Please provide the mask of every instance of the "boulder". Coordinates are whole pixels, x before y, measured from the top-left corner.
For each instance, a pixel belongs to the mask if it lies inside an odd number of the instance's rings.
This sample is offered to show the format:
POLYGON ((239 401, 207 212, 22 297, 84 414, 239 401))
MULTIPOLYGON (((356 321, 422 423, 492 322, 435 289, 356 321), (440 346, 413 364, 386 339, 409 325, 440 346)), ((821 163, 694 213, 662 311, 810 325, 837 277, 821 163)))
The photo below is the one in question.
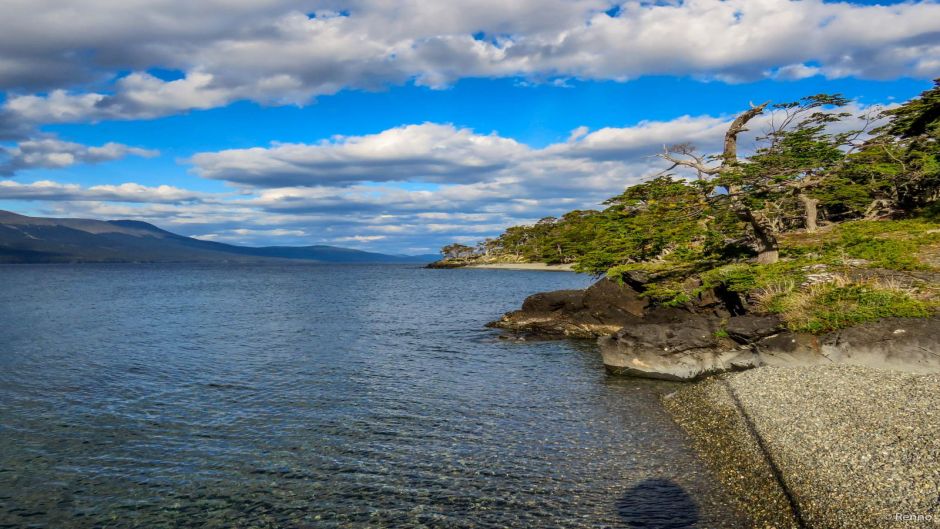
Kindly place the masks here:
POLYGON ((732 370, 744 369, 755 366, 757 362, 756 355, 748 348, 742 348, 730 341, 721 339, 716 336, 720 321, 704 317, 690 317, 686 321, 671 323, 644 323, 626 326, 613 336, 602 337, 598 341, 605 367, 610 374, 682 381, 694 380, 705 376, 732 370))
POLYGON ((487 326, 506 330, 516 335, 543 339, 564 338, 580 338, 591 339, 615 333, 625 326, 640 323, 680 323, 692 316, 705 316, 713 318, 727 318, 736 313, 728 308, 739 302, 736 294, 732 297, 713 291, 706 291, 699 298, 680 307, 651 306, 649 299, 642 295, 644 274, 636 273, 621 282, 603 278, 584 290, 564 290, 535 294, 526 298, 520 310, 510 312, 487 326))
POLYGON ((604 278, 585 290, 564 290, 537 294, 527 297, 520 310, 510 312, 487 326, 503 329, 522 336, 540 338, 593 338, 614 333, 626 325, 644 320, 649 303, 638 291, 626 284, 604 278))
POLYGON ((777 333, 781 330, 782 324, 781 319, 775 315, 743 315, 730 318, 724 329, 730 338, 740 343, 747 344, 753 343, 760 339, 777 333))

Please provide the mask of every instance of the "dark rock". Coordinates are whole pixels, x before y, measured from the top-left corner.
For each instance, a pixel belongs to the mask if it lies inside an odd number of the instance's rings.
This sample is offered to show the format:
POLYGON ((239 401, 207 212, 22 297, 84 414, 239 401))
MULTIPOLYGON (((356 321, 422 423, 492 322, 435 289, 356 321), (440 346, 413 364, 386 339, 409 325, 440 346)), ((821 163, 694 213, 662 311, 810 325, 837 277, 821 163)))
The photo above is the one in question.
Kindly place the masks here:
POLYGON ((640 270, 632 270, 621 273, 621 277, 624 282, 632 288, 638 291, 642 291, 645 290, 645 286, 653 279, 653 275, 646 271, 640 270))
POLYGON ((760 339, 780 332, 782 323, 779 317, 774 315, 765 316, 753 315, 743 315, 730 318, 724 329, 731 338, 739 343, 748 344, 753 343, 760 339))
POLYGON ((604 278, 585 290, 566 290, 535 294, 525 300, 521 309, 508 313, 488 326, 507 330, 519 335, 540 338, 593 338, 614 333, 625 325, 642 321, 649 303, 632 287, 604 278))
POLYGON ((595 283, 583 292, 583 307, 591 311, 593 316, 601 320, 620 321, 631 321, 635 318, 643 318, 649 303, 648 299, 640 297, 640 293, 628 285, 619 283, 609 279, 604 279, 595 283))
POLYGON ((638 324, 625 327, 612 337, 628 347, 635 348, 655 349, 667 354, 679 353, 692 349, 714 348, 719 344, 716 337, 717 323, 713 320, 693 316, 684 321, 676 323, 652 323, 638 324))
POLYGON ((426 265, 425 268, 432 269, 448 269, 461 268, 467 266, 469 263, 465 261, 445 260, 440 260, 438 261, 432 262, 426 265))
POLYGON ((693 380, 709 375, 727 371, 748 368, 756 365, 756 357, 750 349, 742 349, 715 337, 721 320, 699 316, 689 316, 685 321, 672 323, 642 323, 625 327, 615 335, 600 338, 598 342, 606 369, 613 374, 683 381, 693 380))
POLYGON ((535 294, 525 299, 521 310, 529 313, 550 312, 561 310, 572 311, 582 310, 584 305, 583 300, 585 294, 583 290, 562 290, 535 294))

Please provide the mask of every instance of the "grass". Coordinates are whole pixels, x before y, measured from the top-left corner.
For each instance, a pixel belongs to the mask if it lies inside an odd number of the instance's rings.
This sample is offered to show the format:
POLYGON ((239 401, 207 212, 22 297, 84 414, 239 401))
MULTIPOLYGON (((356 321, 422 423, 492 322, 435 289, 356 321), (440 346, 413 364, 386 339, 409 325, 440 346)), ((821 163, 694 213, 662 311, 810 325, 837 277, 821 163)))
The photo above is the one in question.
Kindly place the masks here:
POLYGON ((781 237, 782 256, 793 258, 812 258, 820 262, 837 264, 849 259, 862 259, 868 262, 869 267, 903 270, 921 270, 933 268, 930 264, 923 262, 919 254, 922 249, 940 244, 940 223, 934 220, 922 218, 904 220, 878 221, 855 221, 839 224, 828 230, 815 233, 793 233, 781 237))
POLYGON ((760 265, 749 262, 735 262, 718 266, 702 261, 670 261, 630 264, 612 269, 607 276, 618 278, 628 271, 642 271, 652 278, 643 294, 657 304, 668 306, 682 306, 708 290, 718 288, 737 293, 753 302, 759 312, 779 314, 792 331, 824 333, 884 317, 925 317, 935 313, 940 306, 937 300, 937 285, 929 284, 921 291, 882 279, 854 281, 848 279, 858 267, 906 271, 927 270, 940 271, 940 223, 932 219, 920 218, 904 220, 847 222, 812 233, 790 233, 780 237, 782 259, 773 265, 760 265), (813 285, 812 278, 822 282, 813 285))
POLYGON ((782 284, 762 290, 758 296, 758 305, 766 312, 780 314, 791 330, 799 332, 824 333, 886 317, 927 317, 935 312, 937 305, 935 301, 921 298, 916 290, 904 287, 896 283, 873 280, 854 282, 844 277, 839 277, 831 282, 814 285, 806 289, 798 289, 789 284, 782 284))

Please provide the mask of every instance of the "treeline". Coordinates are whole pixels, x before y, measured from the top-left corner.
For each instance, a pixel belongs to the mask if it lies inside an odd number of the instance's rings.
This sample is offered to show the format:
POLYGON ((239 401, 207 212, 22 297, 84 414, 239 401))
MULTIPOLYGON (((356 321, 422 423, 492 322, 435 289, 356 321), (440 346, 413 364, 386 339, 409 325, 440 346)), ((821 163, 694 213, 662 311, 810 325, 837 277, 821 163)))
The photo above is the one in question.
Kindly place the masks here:
POLYGON ((779 236, 794 230, 815 231, 821 224, 868 218, 896 218, 936 210, 940 191, 940 79, 932 89, 898 107, 861 116, 862 127, 845 131, 851 115, 838 111, 849 102, 838 95, 813 95, 794 102, 753 106, 738 116, 726 132, 722 153, 703 156, 690 143, 667 146, 659 155, 665 164, 662 173, 605 201, 606 209, 569 212, 560 218, 547 217, 533 225, 511 227, 497 238, 485 240, 475 247, 453 244, 441 249, 447 259, 573 263, 578 271, 601 274, 616 266, 645 262, 672 261, 723 263, 750 257, 765 265, 779 260, 779 236), (739 157, 736 141, 751 120, 771 112, 767 133, 757 138, 757 148, 751 155, 739 157), (676 170, 691 171, 692 178, 678 177, 676 170))

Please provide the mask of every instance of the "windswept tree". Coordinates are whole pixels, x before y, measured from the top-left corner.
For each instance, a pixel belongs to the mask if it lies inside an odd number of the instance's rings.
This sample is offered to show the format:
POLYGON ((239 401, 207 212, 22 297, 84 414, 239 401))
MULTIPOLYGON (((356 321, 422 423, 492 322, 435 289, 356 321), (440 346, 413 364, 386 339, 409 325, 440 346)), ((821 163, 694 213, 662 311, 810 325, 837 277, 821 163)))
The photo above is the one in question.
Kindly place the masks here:
POLYGON ((821 94, 804 98, 798 101, 773 105, 768 132, 758 137, 758 149, 747 159, 739 159, 737 142, 739 135, 747 130, 747 124, 766 110, 770 103, 752 107, 738 116, 731 124, 725 135, 723 152, 720 156, 704 157, 696 154, 694 148, 687 144, 666 148, 660 156, 672 164, 668 171, 680 166, 695 169, 700 181, 710 183, 709 197, 712 202, 724 204, 749 226, 758 255, 757 262, 766 264, 776 262, 779 257, 778 234, 788 228, 795 217, 807 231, 816 231, 819 199, 816 192, 822 187, 833 168, 843 160, 847 151, 863 132, 859 130, 832 132, 836 123, 850 115, 828 109, 844 106, 848 101, 840 96, 821 94))
POLYGON ((732 122, 725 134, 722 154, 718 157, 698 155, 693 147, 687 143, 664 148, 661 158, 673 164, 662 173, 668 173, 678 167, 686 167, 695 170, 700 181, 709 181, 715 186, 724 188, 723 199, 728 201, 731 208, 752 230, 758 255, 758 262, 765 263, 777 262, 779 255, 779 245, 771 223, 761 212, 753 209, 742 190, 733 184, 742 171, 742 163, 738 156, 738 138, 740 134, 747 131, 747 124, 753 119, 764 112, 769 102, 751 108, 737 116, 732 122))

